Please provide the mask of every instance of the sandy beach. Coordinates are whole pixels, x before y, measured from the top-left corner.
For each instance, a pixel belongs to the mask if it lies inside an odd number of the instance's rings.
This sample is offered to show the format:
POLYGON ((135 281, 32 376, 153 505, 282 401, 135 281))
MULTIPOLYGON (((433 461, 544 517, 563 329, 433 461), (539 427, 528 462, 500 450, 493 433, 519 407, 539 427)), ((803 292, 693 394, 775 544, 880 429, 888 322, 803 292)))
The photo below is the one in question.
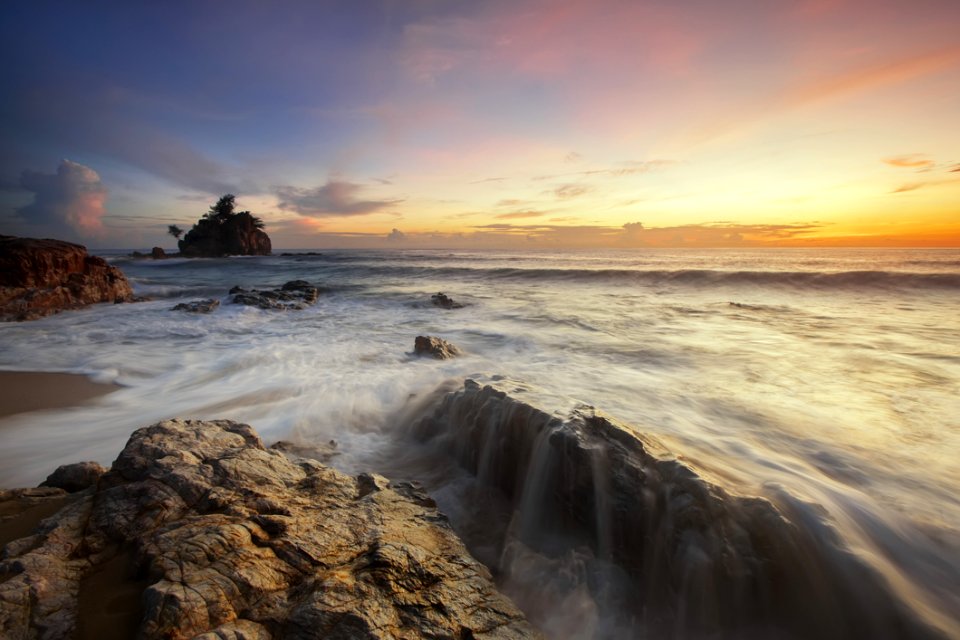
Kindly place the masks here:
POLYGON ((77 374, 44 372, 32 372, 0 371, 0 418, 31 411, 46 409, 59 409, 83 404, 91 400, 110 393, 119 388, 117 385, 94 382, 85 376, 77 374))

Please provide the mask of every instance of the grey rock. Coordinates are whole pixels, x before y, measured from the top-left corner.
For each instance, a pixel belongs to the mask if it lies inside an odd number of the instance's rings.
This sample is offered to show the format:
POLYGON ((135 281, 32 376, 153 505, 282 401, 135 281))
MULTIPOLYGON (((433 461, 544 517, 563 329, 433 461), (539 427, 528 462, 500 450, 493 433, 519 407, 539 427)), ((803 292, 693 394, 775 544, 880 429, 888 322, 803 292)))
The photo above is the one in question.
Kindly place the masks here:
MULTIPOLYGON (((438 452, 453 458, 502 502, 509 525, 494 533, 496 517, 479 509, 454 524, 472 548, 496 550, 485 558, 498 575, 509 575, 511 557, 503 549, 528 548, 551 559, 570 553, 597 559, 590 588, 600 589, 599 602, 617 602, 628 618, 644 611, 642 637, 697 637, 799 637, 840 639, 854 637, 942 638, 891 590, 885 579, 848 549, 830 525, 798 526, 817 507, 777 495, 777 505, 765 498, 736 495, 705 479, 691 466, 670 454, 658 441, 584 404, 565 415, 543 409, 515 384, 481 385, 468 379, 461 390, 446 395, 433 412, 408 427, 435 466, 438 452), (602 570, 616 579, 606 586, 597 577, 602 570)), ((423 481, 434 482, 435 473, 427 472, 423 481)))
POLYGON ((439 292, 431 296, 431 300, 433 305, 446 309, 458 309, 463 307, 464 305, 456 302, 442 292, 439 292))
POLYGON ((190 313, 211 313, 220 306, 220 301, 216 299, 202 299, 200 300, 196 300, 185 303, 179 303, 171 309, 175 311, 182 311, 190 313))
POLYGON ((415 355, 432 357, 438 359, 448 359, 457 356, 461 354, 461 350, 451 343, 441 338, 434 336, 417 336, 415 339, 414 351, 415 355))
POLYGON ((7 638, 71 638, 78 629, 80 583, 110 562, 128 553, 147 584, 140 599, 144 612, 133 635, 144 640, 164 638, 245 639, 288 638, 538 638, 517 608, 494 588, 488 569, 472 558, 435 508, 411 500, 377 476, 361 482, 312 460, 292 461, 279 451, 265 449, 252 427, 229 421, 169 420, 135 431, 109 472, 26 538, 7 544, 0 566, 0 636, 7 638))
POLYGON ((317 302, 321 289, 301 280, 286 282, 280 289, 266 290, 247 290, 237 286, 233 287, 229 293, 233 296, 232 303, 253 306, 267 310, 302 310, 317 302))

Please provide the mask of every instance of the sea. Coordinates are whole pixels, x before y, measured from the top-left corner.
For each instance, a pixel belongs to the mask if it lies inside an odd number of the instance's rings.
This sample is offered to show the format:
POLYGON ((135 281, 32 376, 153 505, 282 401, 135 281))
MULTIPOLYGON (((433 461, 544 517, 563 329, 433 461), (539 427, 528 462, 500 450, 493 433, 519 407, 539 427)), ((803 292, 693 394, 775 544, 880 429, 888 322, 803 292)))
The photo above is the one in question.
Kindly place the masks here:
MULTIPOLYGON (((691 250, 639 249, 627 251, 551 251, 337 250, 217 259, 132 259, 123 252, 102 253, 126 274, 143 303, 98 305, 33 321, 0 325, 0 369, 71 372, 119 385, 118 390, 81 407, 31 412, 0 419, 0 487, 33 486, 59 465, 85 459, 110 464, 134 429, 171 417, 227 418, 252 424, 267 443, 283 439, 305 444, 336 442, 332 465, 352 474, 370 470, 407 438, 411 407, 439 389, 455 388, 466 380, 510 380, 539 390, 549 412, 586 403, 663 442, 675 456, 733 494, 765 496, 789 494, 837 532, 844 546, 870 566, 915 614, 948 637, 960 637, 960 249, 837 249, 691 250), (325 289, 316 305, 304 310, 279 312, 231 304, 230 287, 269 288, 300 278, 325 289), (463 356, 448 360, 419 359, 411 353, 416 335, 437 335, 462 348, 463 356), (218 298, 222 305, 209 315, 172 311, 174 304, 202 298, 218 298), (441 309, 430 300, 439 291, 465 306, 441 309)), ((537 613, 554 638, 604 637, 598 626, 549 625, 551 613, 537 613)))

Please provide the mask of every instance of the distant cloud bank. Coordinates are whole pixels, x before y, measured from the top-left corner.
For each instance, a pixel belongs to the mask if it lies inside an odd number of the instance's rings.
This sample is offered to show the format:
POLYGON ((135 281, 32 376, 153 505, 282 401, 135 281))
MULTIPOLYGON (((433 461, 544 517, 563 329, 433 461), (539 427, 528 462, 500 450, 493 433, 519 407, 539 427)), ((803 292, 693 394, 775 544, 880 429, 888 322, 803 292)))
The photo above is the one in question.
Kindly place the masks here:
POLYGON ((33 202, 16 210, 17 214, 30 226, 42 227, 50 233, 57 234, 68 229, 84 237, 101 237, 104 232, 102 217, 106 214, 105 207, 108 192, 96 171, 84 165, 64 159, 58 167, 56 173, 50 174, 25 169, 20 176, 20 188, 33 193, 33 202))

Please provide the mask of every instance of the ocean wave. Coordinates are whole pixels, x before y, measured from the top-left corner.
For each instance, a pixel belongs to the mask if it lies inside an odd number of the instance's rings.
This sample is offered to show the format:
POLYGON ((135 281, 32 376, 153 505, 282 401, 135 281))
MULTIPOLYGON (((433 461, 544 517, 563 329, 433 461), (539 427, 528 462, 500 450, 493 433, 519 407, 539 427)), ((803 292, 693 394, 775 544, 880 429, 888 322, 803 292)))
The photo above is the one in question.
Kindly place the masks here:
MULTIPOLYGON (((396 277, 434 278, 438 279, 458 277, 510 281, 599 282, 657 286, 680 286, 701 287, 750 285, 802 289, 960 289, 960 272, 928 273, 865 270, 832 272, 802 271, 737 271, 698 269, 660 270, 497 267, 493 268, 405 266, 392 266, 388 268, 368 264, 354 266, 349 270, 369 275, 387 274, 396 277)), ((341 271, 339 275, 346 276, 347 271, 341 271)))

